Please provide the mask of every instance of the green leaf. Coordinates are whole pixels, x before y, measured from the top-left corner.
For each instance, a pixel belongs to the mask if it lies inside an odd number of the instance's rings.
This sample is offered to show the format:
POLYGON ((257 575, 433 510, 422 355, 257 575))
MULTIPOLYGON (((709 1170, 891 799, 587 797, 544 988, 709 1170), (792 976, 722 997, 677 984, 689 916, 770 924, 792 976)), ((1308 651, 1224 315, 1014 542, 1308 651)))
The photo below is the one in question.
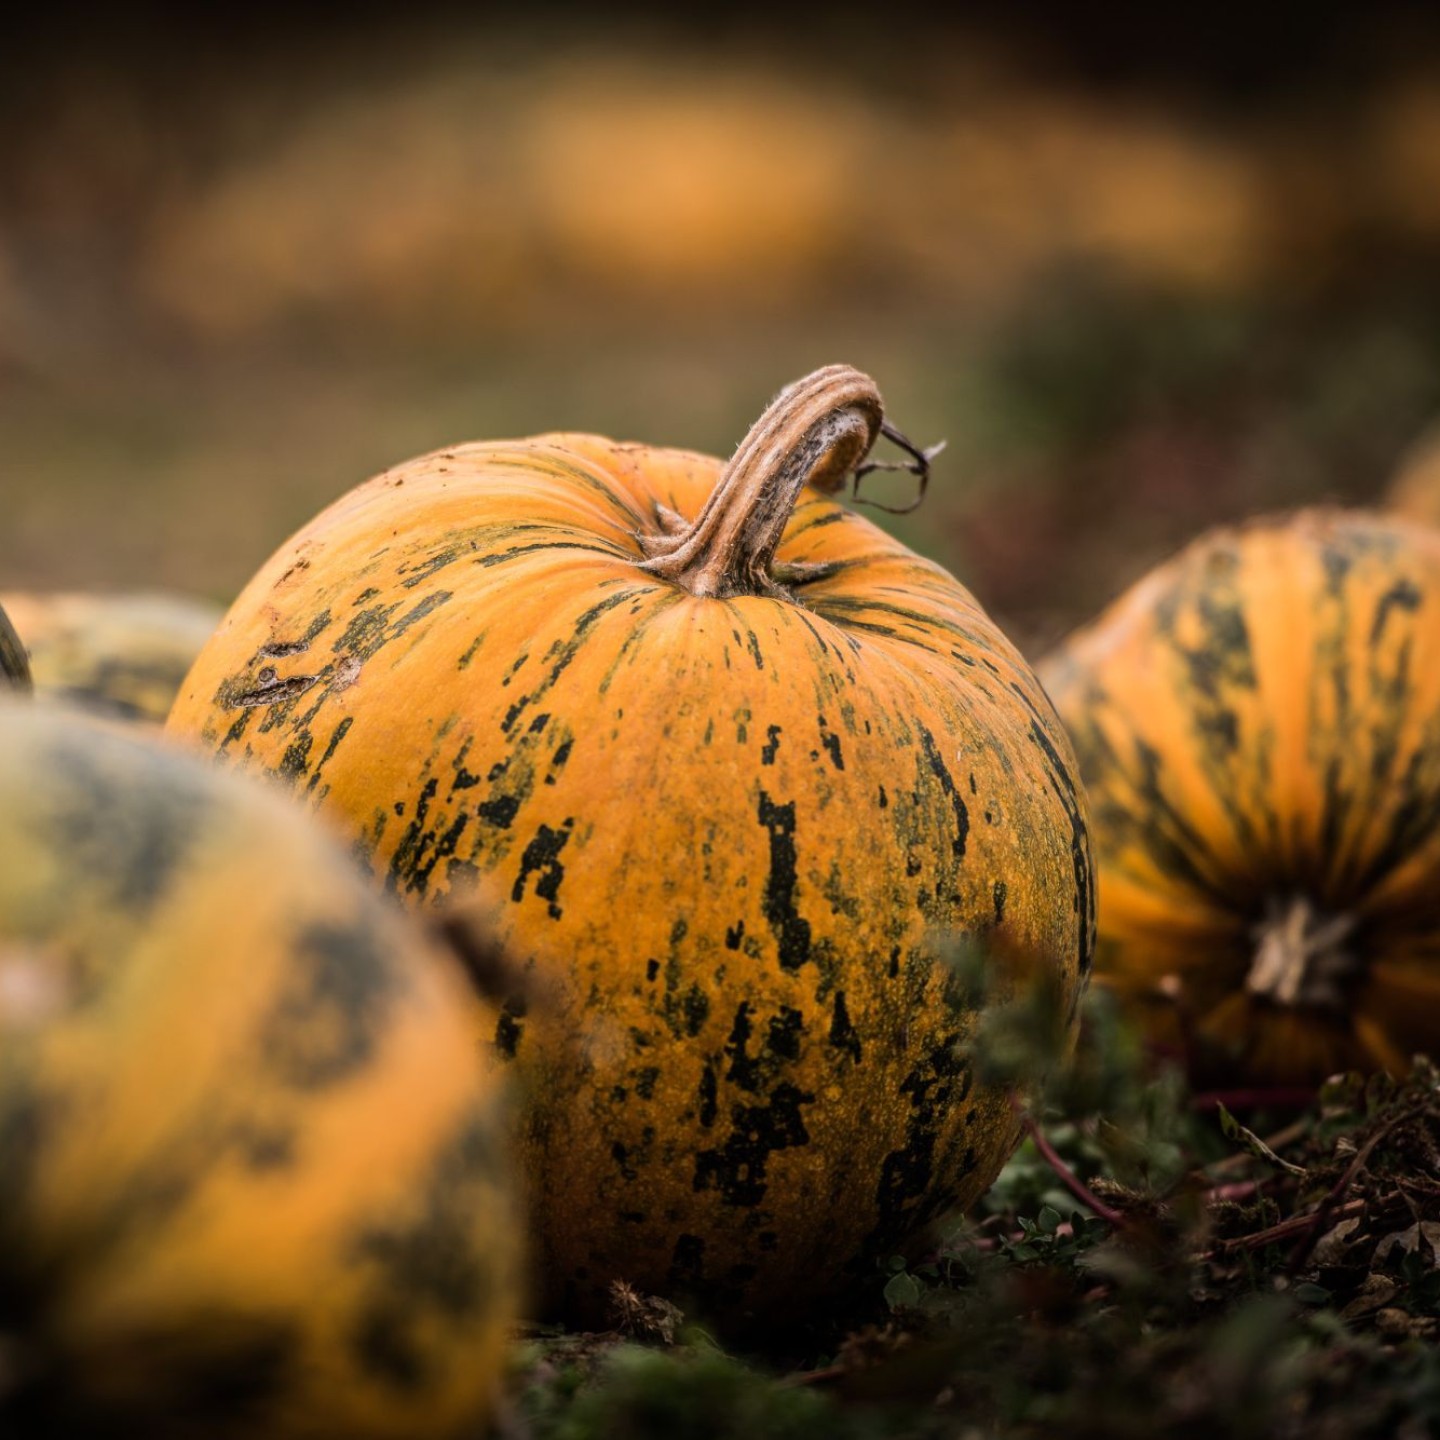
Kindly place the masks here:
POLYGON ((1310 1282, 1306 1282, 1294 1287, 1292 1294, 1302 1304, 1313 1306, 1321 1306, 1326 1304, 1330 1301, 1332 1292, 1324 1287, 1310 1282))
POLYGON ((1036 1223, 1039 1230, 1046 1235, 1054 1235, 1061 1222, 1061 1215, 1057 1210, 1047 1204, 1040 1210, 1036 1223))
POLYGON ((893 1311, 918 1308, 924 1292, 920 1283, 914 1276, 904 1272, 892 1276, 884 1288, 883 1296, 888 1308, 893 1311))
POLYGON ((1257 1135, 1238 1121, 1228 1110, 1223 1103, 1218 1103, 1217 1109, 1221 1127, 1226 1137, 1238 1143, 1250 1154, 1282 1169, 1287 1173, 1303 1178, 1307 1173, 1303 1167, 1297 1166, 1285 1160, 1277 1154, 1257 1135))

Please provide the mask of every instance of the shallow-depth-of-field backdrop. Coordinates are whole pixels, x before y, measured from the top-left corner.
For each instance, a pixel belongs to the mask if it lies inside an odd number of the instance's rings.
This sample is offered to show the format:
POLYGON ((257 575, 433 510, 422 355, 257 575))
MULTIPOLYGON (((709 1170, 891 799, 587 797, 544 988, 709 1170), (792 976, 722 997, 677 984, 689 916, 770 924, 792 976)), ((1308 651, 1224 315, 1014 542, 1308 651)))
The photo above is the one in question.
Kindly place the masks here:
POLYGON ((37 27, 5 63, 0 154, 0 574, 8 588, 163 585, 227 600, 281 538, 345 488, 394 461, 447 442, 570 427, 728 453, 773 388, 819 363, 845 358, 878 377, 895 421, 917 438, 950 442, 924 514, 895 527, 959 573, 1024 642, 1047 641, 1207 521, 1308 499, 1370 499, 1440 406, 1440 52, 1423 13, 1207 16, 1183 8, 1169 23, 974 13, 941 27, 848 11, 814 23, 628 16, 604 23, 580 10, 489 20, 421 7, 403 17, 206 23, 176 7, 37 27))

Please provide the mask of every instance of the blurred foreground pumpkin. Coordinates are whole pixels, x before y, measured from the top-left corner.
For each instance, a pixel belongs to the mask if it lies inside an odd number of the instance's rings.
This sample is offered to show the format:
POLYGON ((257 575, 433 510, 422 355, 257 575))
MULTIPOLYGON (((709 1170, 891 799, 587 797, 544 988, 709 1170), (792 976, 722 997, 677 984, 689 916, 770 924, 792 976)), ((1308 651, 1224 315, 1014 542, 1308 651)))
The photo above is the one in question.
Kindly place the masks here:
POLYGON ((0 606, 0 686, 22 689, 29 689, 32 683, 27 653, 4 608, 0 606))
POLYGON ((564 434, 439 451, 381 475, 344 497, 280 550, 237 601, 183 687, 168 728, 240 766, 279 775, 348 832, 388 890, 419 906, 462 893, 539 982, 543 1004, 511 1003, 492 1036, 526 1081, 532 1105, 525 1146, 549 1308, 593 1323, 612 1279, 701 1302, 707 1314, 790 1315, 818 1301, 944 1211, 982 1193, 1014 1147, 1018 1124, 1003 1086, 981 1082, 967 1050, 979 1019, 973 993, 945 961, 946 947, 966 936, 1028 959, 1055 992, 1062 1042, 1089 963, 1093 918, 1088 842, 1067 739, 1025 663, 956 580, 830 499, 882 429, 880 396, 866 376, 836 365, 785 390, 727 465, 695 454, 564 434))
POLYGON ((162 722, 186 673, 221 617, 221 609, 203 601, 170 595, 137 593, 106 594, 76 593, 38 594, 11 592, 0 595, 0 599, 29 652, 34 681, 40 696, 63 699, 108 715, 162 722))
POLYGON ((1185 1053, 1197 1078, 1224 1083, 1310 1084, 1344 1068, 1405 1070, 1413 1052, 1440 1044, 1440 533, 1364 513, 1314 511, 1209 533, 1152 573, 1043 663, 1039 671, 1074 740, 1093 811, 1100 885, 1098 975, 1129 1001, 1161 1044, 1185 1053))
POLYGON ((474 1053, 475 1000, 455 974, 370 893, 339 854, 284 802, 202 764, 71 715, 0 704, 0 1434, 17 1435, 434 1437, 477 1433, 496 1391, 507 1322, 516 1308, 516 1241, 497 1103, 499 1077, 474 1053))

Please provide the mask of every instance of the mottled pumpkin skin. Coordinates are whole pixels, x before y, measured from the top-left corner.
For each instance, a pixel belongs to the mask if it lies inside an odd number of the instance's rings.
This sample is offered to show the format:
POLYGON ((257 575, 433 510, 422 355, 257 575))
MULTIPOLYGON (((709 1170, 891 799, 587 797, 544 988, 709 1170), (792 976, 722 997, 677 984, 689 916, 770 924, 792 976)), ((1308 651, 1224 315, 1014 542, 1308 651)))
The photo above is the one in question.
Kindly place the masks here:
POLYGON ((0 1351, 0 1433, 53 1435, 427 1437, 476 1434, 498 1387, 508 1322, 516 1310, 517 1242, 499 1102, 503 1076, 474 1052, 475 1001, 464 981, 356 876, 342 854, 289 804, 210 767, 68 714, 0 703, 0 1351))
POLYGON ((31 679, 27 653, 4 608, 0 605, 0 689, 30 689, 31 679))
POLYGON ((1213 532, 1156 570, 1044 662, 1039 671, 1073 738, 1092 807, 1101 896, 1096 974, 1125 997, 1162 1046, 1188 1053, 1197 1076, 1216 1083, 1309 1083, 1346 1068, 1405 1070, 1410 1056, 1440 1040, 1440 534, 1368 514, 1315 511, 1213 532), (1338 1005, 1279 1005, 1248 985, 1260 928, 1273 913, 1300 899, 1319 919, 1354 921, 1344 948, 1355 970, 1338 984, 1338 1005))
POLYGON ((114 718, 162 724, 187 671, 222 616, 219 607, 188 597, 143 593, 108 594, 73 592, 46 594, 12 592, 0 594, 0 601, 27 647, 34 681, 39 698, 59 700, 114 718))
POLYGON ((340 501, 283 549, 245 590, 185 683, 168 728, 246 769, 277 773, 349 835, 387 890, 418 906, 464 895, 535 980, 537 997, 512 1001, 488 1040, 515 1064, 531 1096, 525 1146, 548 1310, 582 1321, 600 1320, 610 1279, 697 1301, 705 1315, 783 1315, 815 1304, 943 1211, 975 1199, 1014 1148, 1018 1126, 1004 1092, 978 1083, 967 1048, 978 1017, 940 951, 963 936, 1032 958, 1072 1012, 1090 960, 1093 902, 1084 814, 1068 743, 1031 672, 961 585, 828 497, 806 489, 781 541, 776 574, 798 561, 816 566, 789 600, 701 598, 641 570, 638 534, 660 534, 660 507, 692 518, 715 486, 719 462, 688 453, 561 435, 439 452, 378 477, 340 501))

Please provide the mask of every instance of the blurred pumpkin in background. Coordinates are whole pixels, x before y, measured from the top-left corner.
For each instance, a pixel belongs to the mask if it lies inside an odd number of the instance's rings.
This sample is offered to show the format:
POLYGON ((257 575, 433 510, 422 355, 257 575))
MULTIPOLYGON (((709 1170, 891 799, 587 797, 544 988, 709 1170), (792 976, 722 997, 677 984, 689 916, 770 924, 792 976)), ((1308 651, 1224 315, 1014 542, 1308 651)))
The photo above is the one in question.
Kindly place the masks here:
POLYGON ((1160 1045, 1184 1055, 1197 1079, 1214 1083, 1311 1084, 1344 1069, 1406 1071, 1411 1056, 1440 1039, 1440 533, 1367 513, 1317 510, 1210 532, 1150 574, 1040 664, 1040 675, 1071 733, 1092 807, 1100 891, 1097 974, 1128 1003, 1160 1045))
POLYGON ((1440 424, 1426 431, 1403 455, 1388 489, 1387 502, 1390 509, 1410 519, 1429 525, 1440 525, 1440 424))
POLYGON ((565 307, 679 302, 702 311, 767 310, 815 292, 828 266, 862 235, 853 198, 857 168, 875 173, 886 136, 862 99, 802 92, 761 72, 729 73, 708 61, 689 70, 678 55, 647 64, 625 55, 588 54, 583 61, 535 66, 519 84, 463 62, 416 75, 395 67, 358 92, 312 108, 263 147, 241 149, 201 185, 168 193, 146 235, 137 280, 146 302, 170 320, 211 339, 261 333, 303 317, 407 329, 434 345, 437 336, 527 333, 562 293, 565 307))
POLYGON ((496 1396, 508 1323, 517 1311, 518 1245, 497 1069, 476 1053, 473 1035, 480 1004, 442 956, 369 892, 343 855, 282 799, 184 755, 69 713, 0 702, 0 1357, 0 1433, 52 1435, 430 1437, 476 1433, 496 1396))
POLYGON ((27 652, 4 608, 0 605, 0 683, 12 688, 29 689, 32 682, 27 652))
POLYGON ((28 651, 35 684, 41 697, 60 699, 113 716, 162 723, 183 678, 222 615, 220 608, 194 598, 141 592, 108 594, 69 592, 46 594, 7 592, 0 597, 28 651))
POLYGON ((237 600, 182 688, 168 730, 243 769, 280 776, 343 831, 386 889, 417 907, 462 898, 536 981, 544 1003, 514 999, 487 1038, 515 1064, 531 1099, 524 1145, 549 1310, 595 1324, 613 1280, 699 1301, 707 1315, 780 1318, 817 1304, 945 1211, 973 1200, 991 1183, 1019 1136, 1007 1086, 985 1082, 969 1053, 982 1007, 946 957, 965 939, 992 953, 995 990, 1015 994, 1023 981, 999 956, 1021 956, 1056 999, 1059 1052, 1089 966, 1093 901, 1084 810, 1066 737, 1029 669, 963 586, 831 498, 882 431, 881 399, 868 376, 834 365, 783 391, 730 461, 571 433, 442 450, 382 474, 335 503, 275 555, 237 600))

